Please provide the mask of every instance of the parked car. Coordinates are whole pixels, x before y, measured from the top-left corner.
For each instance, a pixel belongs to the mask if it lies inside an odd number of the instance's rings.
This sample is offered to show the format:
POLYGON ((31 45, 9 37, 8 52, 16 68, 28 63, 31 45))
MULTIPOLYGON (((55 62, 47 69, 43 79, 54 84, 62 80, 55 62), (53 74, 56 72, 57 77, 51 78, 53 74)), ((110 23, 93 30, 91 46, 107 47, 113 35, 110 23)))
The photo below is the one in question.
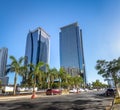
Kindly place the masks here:
POLYGON ((114 96, 115 92, 114 89, 108 89, 105 91, 105 95, 108 96, 114 96))
POLYGON ((12 93, 14 88, 13 86, 3 86, 2 89, 2 93, 12 93))
POLYGON ((86 88, 84 89, 86 93, 87 92, 90 90, 86 88))
POLYGON ((61 95, 62 91, 59 89, 47 89, 46 94, 47 95, 58 95, 56 94, 61 95))
MULTIPOLYGON (((29 88, 28 90, 29 92, 33 92, 33 88, 29 88)), ((39 88, 35 87, 35 91, 38 91, 38 89, 39 88)))
POLYGON ((77 89, 73 89, 75 88, 71 89, 70 88, 69 93, 77 93, 77 89))
POLYGON ((17 87, 17 91, 20 92, 26 91, 25 90, 25 88, 23 87, 17 87))
POLYGON ((83 88, 79 88, 78 91, 80 92, 84 92, 85 90, 83 88))
MULTIPOLYGON (((23 87, 17 87, 17 91, 20 92, 32 92, 33 90, 33 88, 23 87)), ((35 87, 35 91, 39 90, 37 89, 39 88, 35 87)))

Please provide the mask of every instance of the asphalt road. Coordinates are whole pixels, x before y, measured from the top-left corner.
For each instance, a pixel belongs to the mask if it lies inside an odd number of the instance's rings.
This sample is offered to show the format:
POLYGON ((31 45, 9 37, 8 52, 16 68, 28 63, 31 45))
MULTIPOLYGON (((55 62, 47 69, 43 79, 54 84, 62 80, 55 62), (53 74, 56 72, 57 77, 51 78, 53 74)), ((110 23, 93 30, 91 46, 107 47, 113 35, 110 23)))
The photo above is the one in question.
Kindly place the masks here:
POLYGON ((65 95, 61 95, 40 97, 35 99, 22 99, 7 101, 0 101, 0 110, 106 110, 106 107, 108 107, 112 101, 113 99, 113 97, 108 97, 100 95, 99 94, 101 93, 93 92, 88 92, 86 93, 75 94, 65 95))

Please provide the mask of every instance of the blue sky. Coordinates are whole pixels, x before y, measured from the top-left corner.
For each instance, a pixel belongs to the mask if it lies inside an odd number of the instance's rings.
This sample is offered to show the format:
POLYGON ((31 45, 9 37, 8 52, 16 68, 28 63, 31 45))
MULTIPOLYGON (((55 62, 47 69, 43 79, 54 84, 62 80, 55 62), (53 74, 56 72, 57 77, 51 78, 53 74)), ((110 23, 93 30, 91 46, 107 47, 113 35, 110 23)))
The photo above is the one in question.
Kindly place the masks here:
MULTIPOLYGON (((87 79, 89 83, 98 79, 103 82, 104 81, 102 77, 98 75, 97 76, 97 71, 95 69, 96 62, 98 59, 102 59, 111 60, 120 56, 120 11, 120 0, 0 0, 0 48, 5 47, 7 47, 9 51, 9 56, 12 55, 18 58, 22 56, 24 56, 25 52, 26 38, 29 31, 34 29, 38 27, 41 27, 51 36, 50 41, 51 46, 50 47, 50 68, 54 67, 59 68, 59 37, 60 27, 73 23, 77 21, 79 25, 83 32, 83 41, 85 60, 86 65, 87 79)), ((9 84, 13 83, 13 74, 9 74, 10 79, 9 84)), ((21 78, 20 79, 19 77, 18 82, 20 82, 21 78)), ((8 60, 8 65, 10 62, 8 58, 8 60)))

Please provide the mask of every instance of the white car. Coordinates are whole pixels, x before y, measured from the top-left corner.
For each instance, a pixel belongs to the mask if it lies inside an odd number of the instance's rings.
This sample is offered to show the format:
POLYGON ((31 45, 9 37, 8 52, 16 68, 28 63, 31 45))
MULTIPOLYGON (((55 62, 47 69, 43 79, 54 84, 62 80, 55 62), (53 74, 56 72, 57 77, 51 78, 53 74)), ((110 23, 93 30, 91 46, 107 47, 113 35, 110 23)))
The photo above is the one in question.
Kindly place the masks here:
POLYGON ((85 90, 85 92, 88 92, 89 91, 86 87, 85 90))
POLYGON ((14 87, 10 86, 4 86, 3 88, 2 86, 2 91, 5 93, 9 92, 7 93, 12 92, 13 92, 14 87))
POLYGON ((77 89, 71 89, 70 88, 69 93, 77 93, 77 89))
POLYGON ((82 88, 78 89, 79 92, 83 92, 86 91, 82 88))
MULTIPOLYGON (((29 91, 33 91, 33 88, 29 88, 29 91)), ((39 90, 37 89, 39 88, 35 87, 35 91, 39 90)))
POLYGON ((18 87, 17 90, 19 92, 24 92, 25 90, 25 88, 23 87, 18 87))

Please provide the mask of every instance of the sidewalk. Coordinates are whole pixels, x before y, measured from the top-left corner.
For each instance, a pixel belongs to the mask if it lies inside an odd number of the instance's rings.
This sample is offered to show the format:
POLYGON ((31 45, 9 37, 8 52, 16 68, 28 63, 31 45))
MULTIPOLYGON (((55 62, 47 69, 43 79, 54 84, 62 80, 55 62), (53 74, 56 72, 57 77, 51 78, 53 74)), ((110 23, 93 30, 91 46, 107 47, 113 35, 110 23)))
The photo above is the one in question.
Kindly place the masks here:
POLYGON ((115 104, 115 99, 114 99, 111 109, 112 110, 120 110, 120 104, 115 104))
POLYGON ((21 99, 30 99, 31 97, 31 95, 27 95, 21 96, 23 95, 19 96, 0 96, 0 102, 3 101, 8 101, 21 99))
MULTIPOLYGON (((32 94, 28 95, 23 95, 17 96, 19 95, 15 96, 0 96, 0 102, 3 101, 9 101, 13 100, 17 100, 21 99, 19 100, 24 99, 31 99, 32 94)), ((43 97, 47 97, 44 95, 36 95, 36 98, 43 97)))
POLYGON ((120 110, 120 104, 114 104, 111 110, 120 110))
MULTIPOLYGON (((17 100, 30 99, 31 99, 32 94, 28 94, 30 95, 23 95, 9 96, 0 96, 0 103, 2 101, 6 101, 17 100)), ((51 97, 52 95, 49 96, 49 95, 42 94, 38 94, 37 93, 36 98, 43 97, 51 97)), ((53 95, 54 97, 59 95, 53 95)), ((69 95, 67 94, 61 94, 64 95, 69 95)))

